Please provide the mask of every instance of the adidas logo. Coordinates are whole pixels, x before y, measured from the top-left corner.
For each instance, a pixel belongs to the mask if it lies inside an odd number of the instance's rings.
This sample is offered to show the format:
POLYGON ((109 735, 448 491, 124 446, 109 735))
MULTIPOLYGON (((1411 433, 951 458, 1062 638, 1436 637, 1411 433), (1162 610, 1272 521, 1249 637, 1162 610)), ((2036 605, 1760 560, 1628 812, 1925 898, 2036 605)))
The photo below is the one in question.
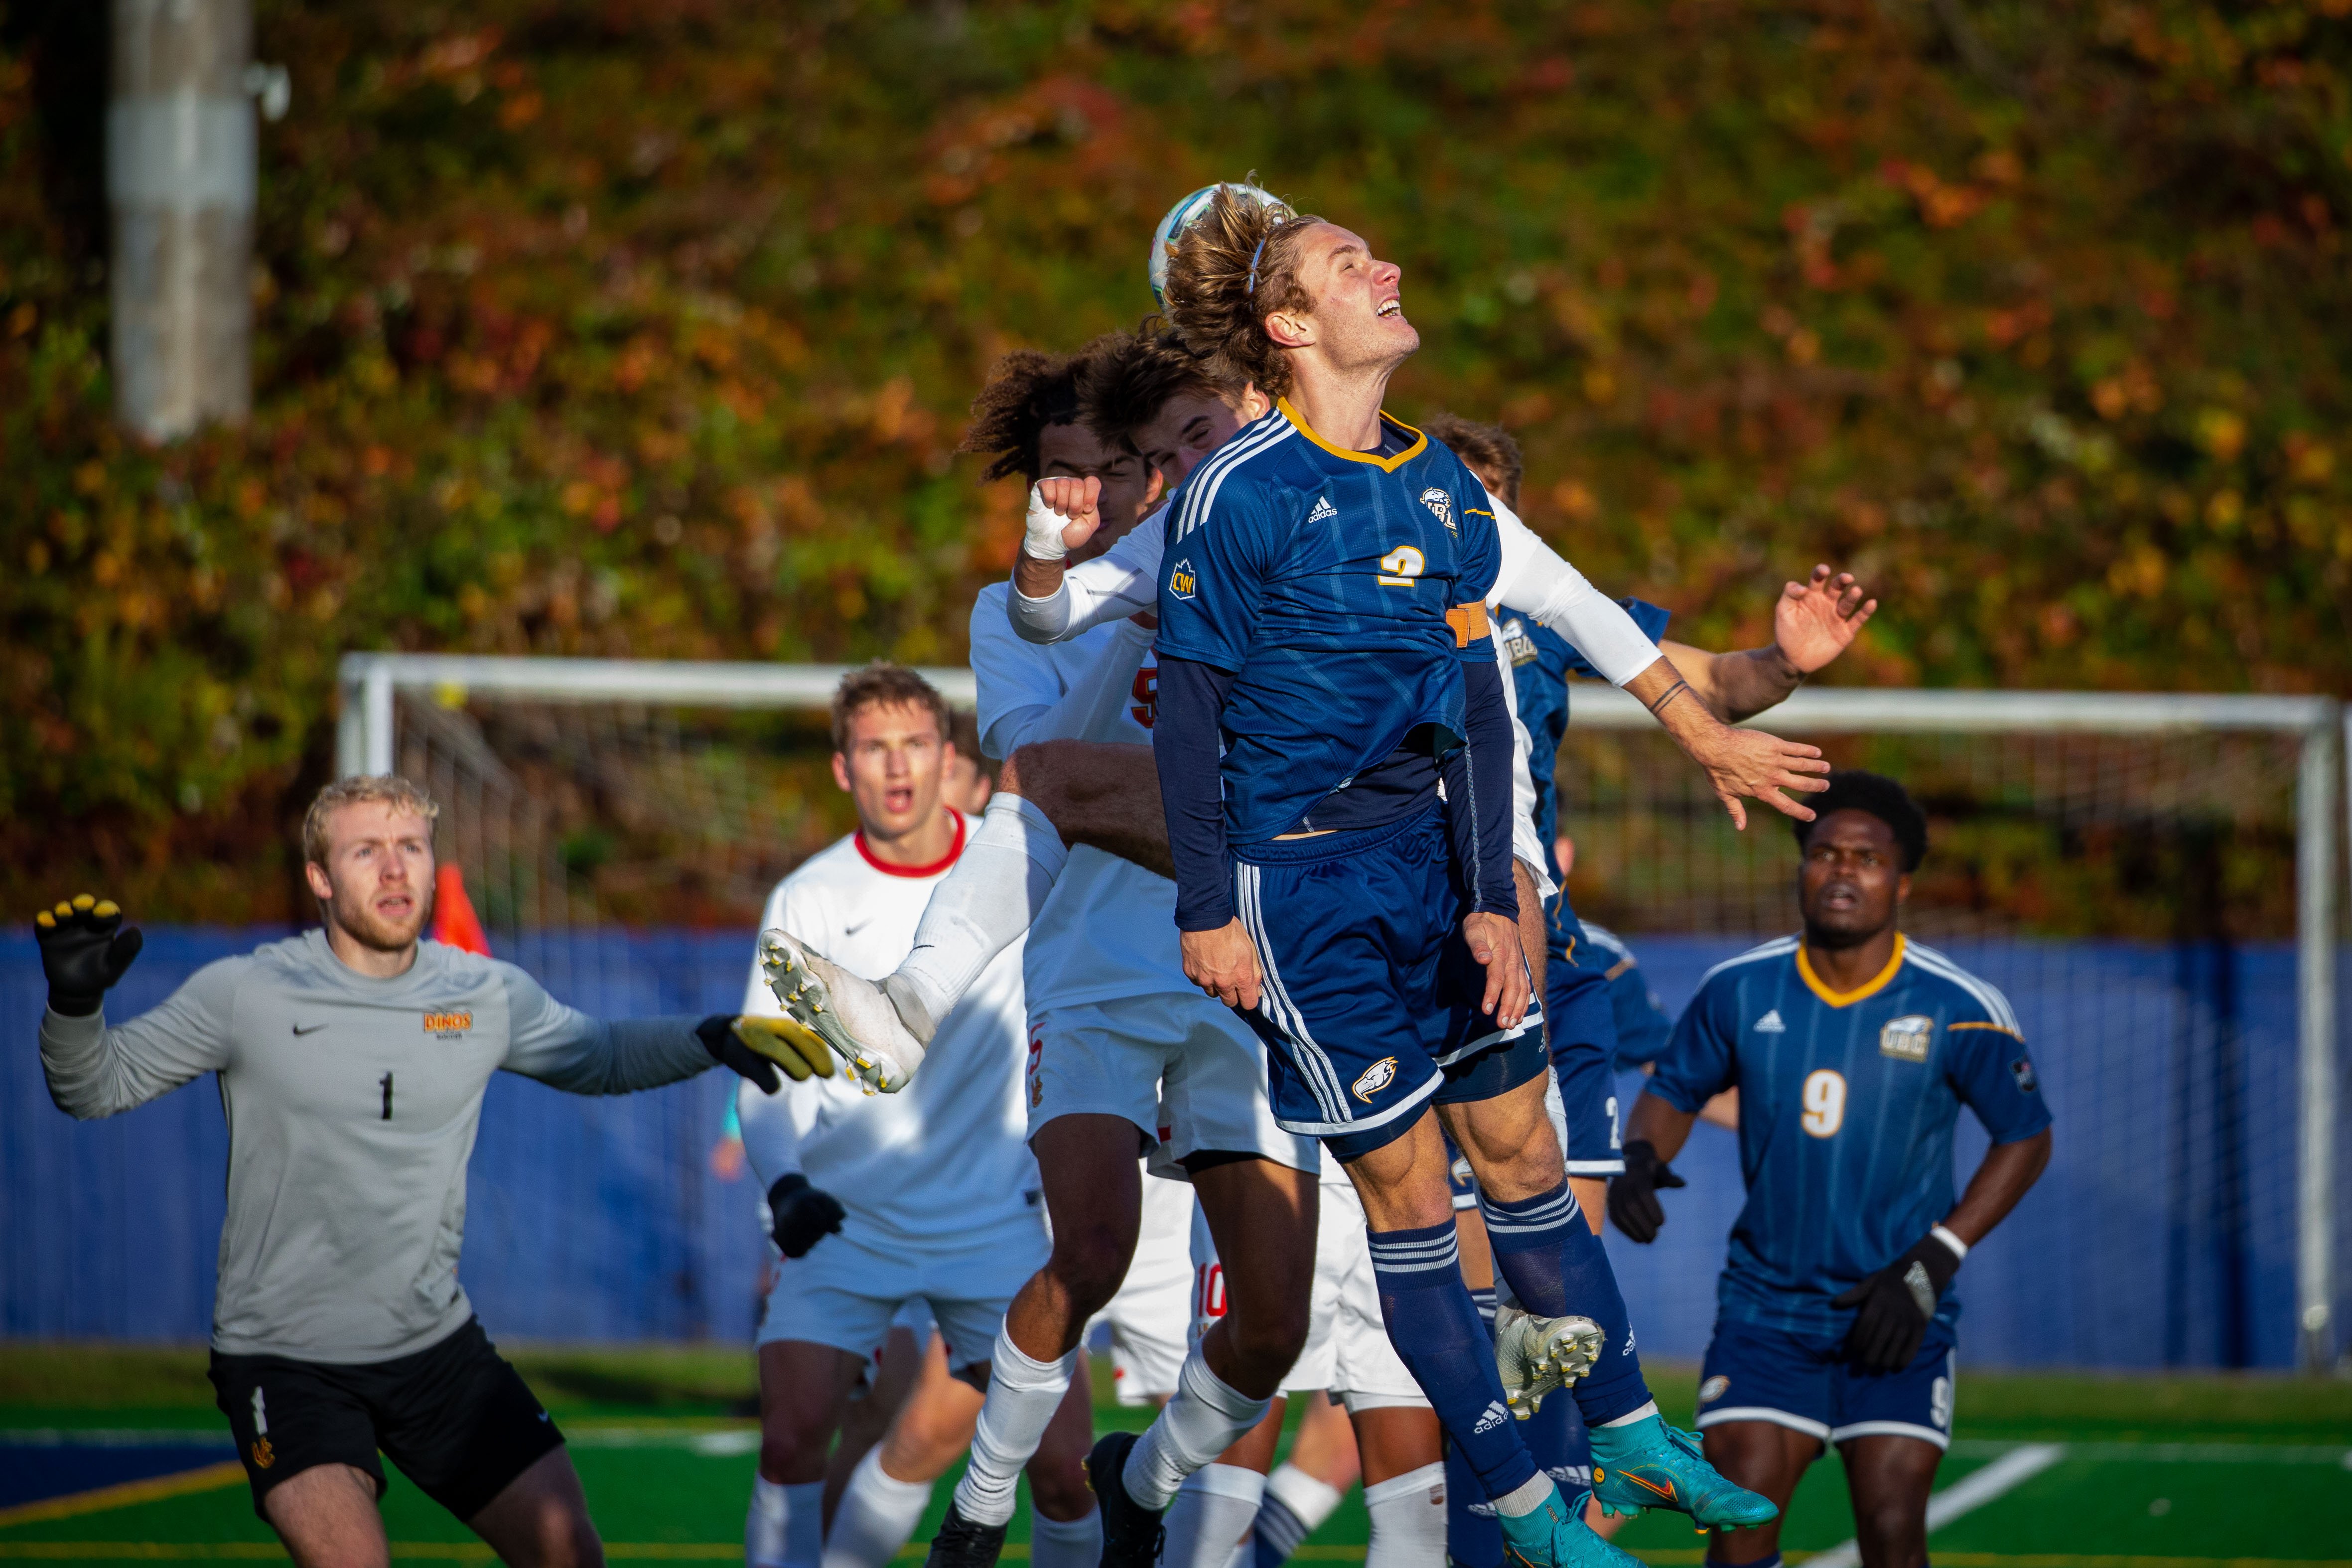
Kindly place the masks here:
POLYGON ((1312 522, 1337 516, 1337 510, 1327 496, 1318 496, 1317 502, 1310 511, 1306 521, 1312 522))
POLYGON ((1786 1033, 1786 1026, 1776 1007, 1769 1011, 1752 1026, 1755 1033, 1786 1033))
POLYGON ((1491 1402, 1474 1426, 1474 1435, 1482 1435, 1503 1426, 1508 1419, 1508 1414, 1504 1405, 1498 1402, 1491 1402))

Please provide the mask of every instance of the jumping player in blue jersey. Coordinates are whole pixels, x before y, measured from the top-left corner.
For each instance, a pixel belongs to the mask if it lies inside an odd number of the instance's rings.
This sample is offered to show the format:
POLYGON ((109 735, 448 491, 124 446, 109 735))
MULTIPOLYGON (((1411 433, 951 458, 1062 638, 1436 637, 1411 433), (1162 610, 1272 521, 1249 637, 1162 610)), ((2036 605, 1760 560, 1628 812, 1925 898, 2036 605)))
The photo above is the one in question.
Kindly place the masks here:
MULTIPOLYGON (((1178 885, 1177 922, 1187 975, 1245 1016, 1267 1045, 1274 1109, 1286 1128, 1323 1138, 1362 1197, 1389 1335, 1495 1504, 1508 1547, 1529 1564, 1629 1563, 1585 1527, 1514 1432, 1492 1348, 1458 1271, 1441 1118, 1473 1163, 1500 1271, 1527 1313, 1501 1351, 1539 1361, 1553 1388, 1574 1378, 1601 1458, 1647 1480, 1653 1496, 1710 1523, 1758 1523, 1777 1510, 1722 1479, 1654 1414, 1607 1260, 1577 1209, 1541 1103, 1545 1058, 1526 1017, 1530 984, 1515 930, 1507 708, 1485 617, 1500 545, 1484 489, 1453 456, 1380 411, 1387 379, 1419 343, 1402 311, 1397 270, 1344 228, 1221 193, 1173 248, 1167 289, 1171 320, 1194 348, 1232 361, 1277 405, 1192 472, 1171 506, 1160 587, 1160 722, 1154 744, 1178 885)), ((1817 789, 1815 750, 1724 730, 1661 657, 1626 682, 1695 752, 1745 758, 1737 794, 1809 817, 1779 789, 1817 789)), ((1107 1564, 1147 1560, 1156 1523, 1113 1436, 1091 1460, 1104 1508, 1107 1564)))
MULTIPOLYGON (((1897 917, 1927 845, 1926 818, 1897 783, 1869 773, 1840 772, 1816 799, 1818 818, 1798 828, 1802 935, 1767 943, 1709 972, 1629 1121, 1625 1174, 1612 1185, 1610 1215, 1633 1240, 1653 1240, 1664 1215, 1654 1192, 1703 1103, 1721 1089, 1740 1089, 1739 1136, 1748 1201, 1733 1230, 1698 1400, 1706 1455, 1724 1473, 1785 1505, 1810 1462, 1834 1445, 1846 1467, 1865 1568, 1919 1568, 1927 1563, 1927 1502, 1951 1427, 1957 1300, 1949 1288, 1968 1252, 2008 1214, 2048 1163, 2052 1121, 2016 1019, 2001 993, 1897 930, 1897 917), (1961 1105, 1976 1113, 1994 1142, 1956 1205, 1951 1142, 1961 1105)), ((1716 1534, 1708 1561, 1750 1567, 1779 1563, 1778 1521, 1716 1534)))

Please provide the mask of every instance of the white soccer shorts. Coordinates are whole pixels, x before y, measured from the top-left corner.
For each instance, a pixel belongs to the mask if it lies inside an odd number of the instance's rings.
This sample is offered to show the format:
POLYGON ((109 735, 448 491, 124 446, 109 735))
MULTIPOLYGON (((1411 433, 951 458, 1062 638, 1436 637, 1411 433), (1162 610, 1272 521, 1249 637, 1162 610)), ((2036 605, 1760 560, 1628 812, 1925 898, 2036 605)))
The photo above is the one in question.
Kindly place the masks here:
POLYGON ((1225 1005, 1203 995, 1164 994, 1048 1008, 1031 1018, 1025 1089, 1029 1137, 1055 1118, 1074 1114, 1108 1114, 1130 1121, 1149 1142, 1163 1142, 1162 1156, 1177 1160, 1204 1150, 1251 1153, 1299 1170, 1319 1170, 1319 1150, 1314 1140, 1286 1131, 1275 1121, 1268 1097, 1264 1050, 1255 1035, 1225 1005))
POLYGON ((950 1252, 869 1247, 845 1235, 827 1236, 800 1259, 780 1259, 775 1287, 769 1292, 757 1337, 758 1344, 790 1341, 827 1345, 869 1361, 910 1302, 924 1302, 946 1342, 950 1367, 957 1369, 988 1362, 1013 1295, 1045 1261, 1048 1249, 1041 1226, 1034 1238, 1010 1244, 1000 1234, 983 1246, 950 1252))
POLYGON ((1143 1405, 1175 1393, 1179 1370, 1188 1349, 1186 1333, 1192 1278, 1189 1242, 1196 1204, 1190 1184, 1146 1175, 1142 1182, 1142 1214, 1136 1253, 1118 1291, 1087 1326, 1107 1325, 1110 1331, 1115 1396, 1121 1406, 1143 1405))
MULTIPOLYGON (((1339 1394, 1350 1410, 1429 1403, 1396 1352, 1386 1331, 1367 1242, 1365 1214, 1350 1184, 1321 1183, 1317 1251, 1307 1342, 1280 1387, 1286 1394, 1328 1390, 1339 1394)), ((1191 1234, 1194 1279, 1191 1336, 1195 1342, 1226 1310, 1221 1261, 1205 1219, 1196 1212, 1191 1234)))

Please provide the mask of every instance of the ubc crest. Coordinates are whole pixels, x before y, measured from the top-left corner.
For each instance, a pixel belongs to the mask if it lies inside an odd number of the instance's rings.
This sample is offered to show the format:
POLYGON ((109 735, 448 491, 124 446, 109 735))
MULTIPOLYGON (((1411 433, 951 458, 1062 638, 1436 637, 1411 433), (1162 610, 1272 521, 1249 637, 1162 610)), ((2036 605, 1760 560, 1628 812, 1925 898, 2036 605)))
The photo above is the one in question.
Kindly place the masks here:
POLYGON ((1925 1016, 1912 1015, 1893 1019, 1881 1028, 1879 1048, 1882 1056, 1923 1064, 1927 1058, 1935 1026, 1933 1019, 1925 1016))
POLYGON ((1397 1071, 1397 1059, 1391 1056, 1372 1064, 1360 1074, 1350 1088, 1358 1098, 1369 1103, 1374 1095, 1389 1086, 1395 1079, 1397 1071))
POLYGON ((1438 487, 1431 487, 1424 489, 1419 498, 1423 504, 1426 505, 1451 533, 1457 531, 1452 514, 1452 499, 1448 492, 1438 487))

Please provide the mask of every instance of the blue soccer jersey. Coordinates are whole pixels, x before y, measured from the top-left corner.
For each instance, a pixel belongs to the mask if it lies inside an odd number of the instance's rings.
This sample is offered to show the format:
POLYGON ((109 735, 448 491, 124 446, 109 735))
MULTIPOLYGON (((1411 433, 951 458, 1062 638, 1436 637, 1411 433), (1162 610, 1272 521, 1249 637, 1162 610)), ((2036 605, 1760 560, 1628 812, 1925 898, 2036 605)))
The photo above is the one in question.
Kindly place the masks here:
POLYGON ((1297 827, 1319 803, 1412 742, 1445 751, 1465 735, 1464 664, 1494 660, 1485 627, 1457 607, 1482 605, 1498 572, 1499 540, 1483 488, 1450 450, 1382 415, 1393 456, 1348 451, 1324 443, 1286 403, 1244 428, 1192 473, 1171 504, 1160 595, 1159 653, 1237 674, 1222 712, 1223 805, 1231 844, 1262 844, 1297 827))
POLYGON ((1607 987, 1618 1039, 1613 1068, 1622 1070, 1653 1062, 1667 1048, 1674 1024, 1639 967, 1638 959, 1622 938, 1589 920, 1580 921, 1582 942, 1576 954, 1577 962, 1599 966, 1607 987))
MULTIPOLYGON (((1797 937, 1767 943, 1709 971, 1658 1064, 1648 1091, 1688 1113, 1725 1089, 1739 1089, 1741 1163, 1748 1198, 1733 1229, 1718 1294, 1722 1317, 1798 1332, 1843 1334, 1853 1312, 1831 1307, 1831 1299, 1896 1258, 1948 1215, 1955 1202, 1952 1141, 1960 1106, 1969 1106, 1997 1143, 2029 1138, 2052 1123, 2026 1045, 2005 997, 1935 950, 1900 938, 1886 969, 1853 993, 1832 993, 1813 974, 1797 937)), ((1948 1290, 1937 1317, 1948 1326, 1959 1305, 1948 1290)))

